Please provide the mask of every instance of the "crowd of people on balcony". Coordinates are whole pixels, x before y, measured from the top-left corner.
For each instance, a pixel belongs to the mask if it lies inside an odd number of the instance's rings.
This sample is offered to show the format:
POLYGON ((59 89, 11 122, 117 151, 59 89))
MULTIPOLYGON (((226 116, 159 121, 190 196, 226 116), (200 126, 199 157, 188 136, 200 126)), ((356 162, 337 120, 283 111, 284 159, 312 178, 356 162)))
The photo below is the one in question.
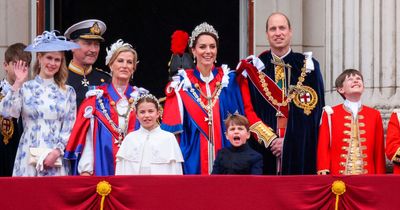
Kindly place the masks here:
POLYGON ((311 52, 300 53, 292 51, 291 42, 293 33, 289 18, 281 12, 274 12, 267 18, 265 27, 269 48, 257 56, 251 55, 241 60, 235 69, 231 69, 226 65, 216 66, 220 38, 216 28, 205 22, 197 25, 189 35, 181 30, 174 33, 171 49, 178 49, 171 59, 170 74, 171 78, 165 89, 166 98, 164 104, 143 87, 132 86, 132 79, 137 69, 139 55, 131 44, 119 39, 106 49, 105 63, 109 69, 104 70, 94 67, 100 51, 100 43, 107 28, 103 21, 95 19, 84 20, 69 27, 62 36, 53 31, 45 31, 34 39, 29 46, 18 43, 9 46, 5 53, 3 66, 6 77, 0 82, 0 176, 61 176, 70 175, 93 176, 122 175, 240 174, 267 175, 339 175, 386 174, 386 158, 393 163, 393 173, 400 173, 400 111, 394 109, 388 125, 385 144, 383 122, 379 111, 360 103, 364 88, 364 81, 360 70, 346 68, 336 79, 335 88, 345 101, 332 107, 325 105, 323 79, 318 61, 313 56, 311 52), (30 71, 31 53, 36 53, 36 60, 32 72, 30 71), (67 66, 65 51, 72 51, 72 59, 67 66))

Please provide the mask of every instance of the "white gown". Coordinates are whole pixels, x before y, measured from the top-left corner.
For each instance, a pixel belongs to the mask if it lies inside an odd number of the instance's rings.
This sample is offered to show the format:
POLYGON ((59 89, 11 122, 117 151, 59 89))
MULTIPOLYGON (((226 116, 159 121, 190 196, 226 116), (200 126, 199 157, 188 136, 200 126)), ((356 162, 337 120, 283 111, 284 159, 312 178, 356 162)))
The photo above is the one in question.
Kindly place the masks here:
POLYGON ((13 172, 13 176, 54 176, 67 175, 68 171, 68 167, 63 160, 63 167, 54 167, 49 169, 37 170, 35 165, 29 165, 29 147, 37 147, 54 149, 58 148, 63 152, 69 138, 75 120, 76 112, 76 94, 72 87, 67 85, 65 90, 59 88, 53 79, 45 80, 37 76, 32 80, 25 82, 19 91, 10 90, 0 104, 0 114, 4 116, 9 116, 17 118, 21 115, 23 124, 23 131, 17 152, 13 172))
POLYGON ((147 130, 142 127, 138 130, 130 133, 126 136, 116 156, 116 175, 135 175, 139 174, 156 175, 183 175, 182 166, 183 159, 181 151, 174 134, 163 130, 159 126, 150 131, 147 130))

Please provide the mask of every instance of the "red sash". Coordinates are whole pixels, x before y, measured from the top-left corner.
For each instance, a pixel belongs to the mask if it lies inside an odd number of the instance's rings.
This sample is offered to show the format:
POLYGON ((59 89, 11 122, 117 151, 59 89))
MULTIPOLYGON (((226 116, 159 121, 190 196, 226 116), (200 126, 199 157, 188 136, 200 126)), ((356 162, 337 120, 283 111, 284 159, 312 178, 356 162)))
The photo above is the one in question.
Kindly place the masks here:
MULTIPOLYGON (((273 104, 269 97, 266 94, 264 90, 263 85, 260 80, 260 76, 256 67, 244 60, 240 61, 245 64, 244 65, 246 69, 248 67, 247 71, 246 71, 250 79, 250 80, 259 92, 269 104, 277 110, 278 111, 279 109, 286 118, 288 117, 288 105, 279 107, 278 106, 273 104)), ((276 99, 279 103, 282 103, 282 89, 269 77, 262 72, 260 72, 260 74, 264 74, 265 78, 264 76, 265 81, 264 85, 267 85, 272 97, 272 99, 276 99)), ((283 100, 287 99, 286 95, 283 100)))

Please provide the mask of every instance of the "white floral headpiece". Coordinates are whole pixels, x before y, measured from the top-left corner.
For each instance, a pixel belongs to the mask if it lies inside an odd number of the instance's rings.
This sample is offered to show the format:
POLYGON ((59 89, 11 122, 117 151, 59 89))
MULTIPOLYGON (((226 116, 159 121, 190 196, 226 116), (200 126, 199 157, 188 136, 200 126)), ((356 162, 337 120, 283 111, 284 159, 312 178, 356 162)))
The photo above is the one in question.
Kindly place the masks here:
POLYGON ((128 43, 124 43, 122 39, 117 40, 115 43, 113 43, 110 48, 111 49, 107 48, 106 49, 107 55, 105 59, 105 64, 108 65, 110 61, 110 60, 115 52, 120 48, 123 47, 128 47, 133 49, 132 45, 128 43))
POLYGON ((214 28, 213 26, 208 24, 207 22, 203 22, 203 23, 199 25, 193 30, 190 38, 189 47, 193 47, 194 42, 197 37, 201 34, 206 32, 214 34, 217 38, 218 40, 219 38, 218 33, 214 28))

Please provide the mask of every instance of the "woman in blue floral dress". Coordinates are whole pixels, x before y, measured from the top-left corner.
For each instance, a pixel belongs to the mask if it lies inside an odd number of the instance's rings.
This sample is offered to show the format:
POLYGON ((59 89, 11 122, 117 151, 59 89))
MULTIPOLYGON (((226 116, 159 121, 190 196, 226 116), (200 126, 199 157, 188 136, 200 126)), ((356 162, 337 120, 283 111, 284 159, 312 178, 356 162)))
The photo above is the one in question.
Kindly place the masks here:
POLYGON ((27 81, 28 75, 28 68, 26 64, 22 62, 17 62, 14 67, 15 68, 16 80, 12 88, 2 100, 0 104, 0 111, 3 116, 11 116, 17 118, 21 115, 24 129, 19 145, 15 161, 13 172, 13 176, 59 176, 68 174, 68 167, 62 159, 63 153, 75 120, 76 112, 76 95, 73 88, 65 84, 68 73, 65 60, 64 51, 80 47, 76 44, 68 41, 62 36, 56 36, 55 32, 45 32, 34 39, 34 43, 28 46, 25 51, 37 52, 37 60, 34 67, 34 79, 27 81), (39 150, 36 157, 32 156, 35 149, 39 150))

